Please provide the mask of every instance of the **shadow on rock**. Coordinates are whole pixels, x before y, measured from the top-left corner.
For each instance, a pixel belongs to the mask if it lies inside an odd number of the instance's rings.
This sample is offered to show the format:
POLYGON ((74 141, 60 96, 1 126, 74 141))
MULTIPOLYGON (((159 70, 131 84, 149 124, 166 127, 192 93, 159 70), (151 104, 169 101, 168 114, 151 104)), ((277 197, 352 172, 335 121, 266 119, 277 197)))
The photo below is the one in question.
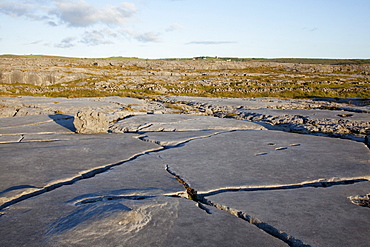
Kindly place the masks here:
POLYGON ((76 132, 76 129, 73 122, 74 121, 74 117, 69 115, 61 114, 57 114, 53 115, 48 115, 54 122, 67 129, 73 132, 76 132))
POLYGON ((23 189, 31 189, 36 188, 34 189, 39 189, 40 187, 33 186, 29 185, 16 185, 18 186, 13 186, 9 188, 4 190, 5 191, 0 191, 0 195, 4 194, 11 191, 23 189))

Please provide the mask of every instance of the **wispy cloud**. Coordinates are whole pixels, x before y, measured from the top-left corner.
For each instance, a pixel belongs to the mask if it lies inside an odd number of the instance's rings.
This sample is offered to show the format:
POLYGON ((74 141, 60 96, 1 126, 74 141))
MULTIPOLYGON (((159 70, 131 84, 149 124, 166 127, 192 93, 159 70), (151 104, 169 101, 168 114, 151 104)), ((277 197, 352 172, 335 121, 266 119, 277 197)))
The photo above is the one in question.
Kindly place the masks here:
POLYGON ((123 2, 115 6, 108 5, 101 8, 99 8, 83 0, 57 0, 53 1, 33 0, 20 0, 16 1, 8 1, 0 2, 0 13, 16 18, 23 17, 35 21, 42 21, 49 25, 54 26, 64 24, 70 27, 85 27, 92 26, 96 24, 102 24, 112 26, 116 25, 121 26, 125 25, 128 19, 134 15, 137 11, 136 6, 132 3, 123 2))
POLYGON ((13 1, 2 1, 4 2, 0 2, 0 13, 10 16, 14 18, 21 17, 25 17, 32 20, 37 20, 37 21, 45 19, 45 17, 39 10, 42 8, 38 8, 37 5, 28 3, 27 2, 13 1))
POLYGON ((74 1, 61 1, 61 0, 55 3, 55 8, 50 11, 49 10, 49 14, 57 17, 59 21, 66 24, 71 27, 85 27, 94 25, 99 23, 103 24, 112 25, 123 25, 126 23, 127 19, 133 16, 137 10, 134 4, 125 2, 120 4, 116 6, 106 6, 103 8, 98 8, 82 0, 74 1))
POLYGON ((302 30, 307 31, 313 32, 319 30, 317 27, 303 27, 302 30))
MULTIPOLYGON (((126 25, 128 20, 136 15, 137 9, 134 3, 122 2, 115 5, 108 5, 101 7, 92 4, 92 2, 81 0, 11 0, 7 1, 0 0, 0 15, 6 15, 15 18, 21 18, 33 21, 37 21, 53 27, 60 26, 71 28, 79 28, 82 30, 80 36, 75 37, 67 37, 59 42, 47 42, 43 44, 50 47, 65 48, 70 48, 82 44, 93 46, 108 44, 112 44, 119 38, 123 36, 143 43, 156 42, 160 42, 161 35, 165 32, 171 32, 182 29, 182 26, 178 24, 173 24, 161 32, 150 31, 146 32, 122 30, 126 25), (103 26, 101 30, 93 30, 96 25, 103 26)), ((34 41, 40 43, 43 41, 34 41)))
POLYGON ((86 44, 90 46, 95 46, 105 44, 113 44, 114 42, 106 38, 109 37, 117 37, 117 34, 112 31, 108 29, 104 29, 102 30, 98 30, 88 31, 84 32, 83 37, 79 42, 82 43, 86 44))
POLYGON ((123 29, 120 31, 120 35, 121 34, 127 38, 132 38, 138 41, 143 43, 156 42, 160 42, 160 38, 161 34, 160 32, 147 32, 139 33, 135 31, 127 29, 123 29))
POLYGON ((24 45, 34 45, 39 44, 43 42, 42 40, 36 40, 38 41, 34 41, 29 43, 24 43, 24 45))
POLYGON ((68 37, 64 39, 59 43, 55 44, 54 43, 54 47, 59 48, 70 48, 75 46, 74 40, 75 42, 77 38, 75 37, 68 37))
POLYGON ((159 39, 160 35, 159 33, 151 32, 148 32, 140 34, 134 36, 134 38, 140 42, 146 43, 151 42, 159 42, 160 38, 159 39))
POLYGON ((168 32, 179 31, 183 30, 183 26, 179 24, 175 23, 176 24, 173 24, 166 28, 165 31, 168 32))
POLYGON ((229 44, 234 44, 238 42, 235 41, 192 41, 184 44, 189 45, 195 44, 198 45, 212 45, 229 44))

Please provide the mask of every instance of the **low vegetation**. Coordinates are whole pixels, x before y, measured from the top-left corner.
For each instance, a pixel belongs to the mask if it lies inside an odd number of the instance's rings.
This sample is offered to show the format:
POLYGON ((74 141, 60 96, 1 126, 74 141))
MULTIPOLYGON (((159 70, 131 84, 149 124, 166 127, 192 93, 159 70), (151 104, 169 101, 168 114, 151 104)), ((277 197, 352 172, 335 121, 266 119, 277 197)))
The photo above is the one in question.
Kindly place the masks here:
POLYGON ((87 59, 34 55, 23 56, 3 55, 0 58, 0 95, 21 95, 59 97, 89 97, 120 96, 140 98, 156 95, 175 95, 217 97, 273 97, 296 98, 328 97, 335 98, 370 98, 370 59, 303 59, 283 58, 275 59, 199 57, 190 59, 167 59, 151 60, 134 58, 114 57, 103 59, 87 59), (38 81, 34 78, 53 78, 38 81))

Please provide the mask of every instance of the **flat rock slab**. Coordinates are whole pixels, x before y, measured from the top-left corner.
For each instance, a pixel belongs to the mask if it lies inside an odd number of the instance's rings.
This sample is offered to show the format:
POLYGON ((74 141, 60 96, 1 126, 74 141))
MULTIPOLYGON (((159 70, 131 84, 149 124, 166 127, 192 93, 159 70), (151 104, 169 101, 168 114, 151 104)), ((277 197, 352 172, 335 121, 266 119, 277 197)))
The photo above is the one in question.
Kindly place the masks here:
MULTIPOLYGON (((347 197, 368 194, 370 189, 370 150, 362 143, 346 140, 265 130, 262 126, 248 121, 198 116, 162 114, 148 114, 126 118, 120 121, 111 123, 110 130, 114 132, 140 132, 140 134, 118 133, 91 135, 74 134, 72 114, 44 115, 0 119, 0 201, 0 246, 288 246, 266 229, 266 226, 312 246, 367 246, 370 240, 369 227, 370 217, 368 208, 352 204, 347 197), (181 197, 186 195, 181 179, 197 190, 200 203, 181 197), (249 224, 246 216, 254 217, 249 224), (253 219, 263 223, 253 225, 253 219)), ((14 97, 14 104, 34 111, 52 111, 54 106, 60 104, 61 109, 72 109, 74 102, 81 107, 92 102, 96 109, 104 109, 113 115, 127 106, 142 102, 115 97, 86 99, 50 99, 25 97, 23 103, 14 97)), ((243 99, 231 99, 227 102, 221 99, 209 99, 225 106, 232 103, 236 108, 243 99)), ((255 102, 256 107, 261 102, 275 104, 267 99, 260 99, 255 102)), ((247 99, 246 104, 254 105, 253 99, 247 99)))
POLYGON ((73 116, 61 114, 54 115, 40 115, 30 116, 16 117, 0 118, 0 136, 9 135, 29 134, 56 133, 72 133, 76 130, 73 124, 73 116))
MULTIPOLYGON (((310 107, 310 104, 317 104, 317 106, 326 101, 322 99, 284 99, 271 97, 245 98, 235 98, 213 97, 203 97, 181 96, 168 96, 165 98, 177 102, 184 102, 188 104, 195 105, 200 105, 204 104, 211 105, 215 107, 229 107, 234 108, 255 109, 278 108, 282 107, 283 108, 287 107, 289 108, 295 105, 295 107, 300 106, 310 107)), ((366 102, 361 103, 362 99, 342 99, 337 102, 340 103, 350 104, 348 105, 340 105, 340 109, 345 111, 356 112, 370 112, 370 106, 365 103, 366 102)), ((331 102, 335 102, 334 100, 331 102)))
POLYGON ((181 96, 168 96, 168 99, 190 103, 203 104, 209 104, 217 106, 238 107, 243 107, 249 109, 256 109, 265 108, 273 106, 281 106, 289 103, 291 101, 282 99, 274 98, 268 97, 270 98, 230 98, 208 97, 203 97, 181 96))
POLYGON ((0 218, 0 229, 2 236, 0 243, 5 246, 154 246, 288 246, 283 242, 269 235, 249 223, 216 208, 210 209, 209 213, 198 207, 196 202, 187 199, 163 196, 164 194, 183 189, 182 185, 170 174, 166 172, 165 167, 158 155, 154 153, 142 156, 133 161, 114 168, 108 172, 100 174, 90 179, 81 180, 71 186, 65 186, 44 194, 20 202, 9 207, 0 218))
POLYGON ((370 209, 367 207, 362 207, 351 203, 347 197, 355 195, 363 195, 369 193, 370 186, 369 182, 347 185, 334 186, 326 188, 304 188, 288 190, 260 191, 252 191, 221 193, 208 198, 210 201, 236 209, 260 220, 311 246, 368 246, 370 241, 370 209))
MULTIPOLYGON (((194 189, 204 191, 218 189, 225 187, 252 186, 262 186, 301 183, 307 181, 315 181, 320 179, 333 180, 344 178, 368 177, 370 173, 370 152, 364 144, 346 140, 272 131, 236 131, 219 134, 208 138, 192 140, 180 149, 169 149, 161 152, 161 156, 174 172, 184 177, 194 189)), ((171 137, 172 133, 163 133, 163 134, 171 137)), ((150 138, 150 133, 145 134, 150 138)))
POLYGON ((48 122, 64 120, 73 118, 74 117, 70 115, 60 114, 53 114, 51 115, 36 115, 32 116, 12 117, 0 118, 0 129, 7 128, 11 128, 35 125, 48 122))
POLYGON ((246 129, 256 129, 260 130, 266 128, 260 125, 249 121, 229 119, 224 119, 212 117, 202 116, 171 114, 148 114, 146 115, 134 116, 118 121, 110 127, 110 130, 117 133, 128 132, 162 131, 191 131, 215 129, 229 130, 246 129))
POLYGON ((46 114, 54 114, 56 111, 64 114, 74 115, 78 110, 92 108, 107 113, 119 111, 126 106, 133 105, 145 106, 146 104, 144 100, 121 97, 106 97, 102 98, 98 97, 86 98, 74 98, 70 99, 66 98, 32 97, 23 96, 21 97, 0 97, 0 102, 7 107, 11 111, 4 112, 4 114, 0 114, 0 116, 10 117, 14 115, 17 116, 22 116, 46 114), (14 112, 14 108, 18 109, 14 112))
POLYGON ((107 169, 111 166, 124 161, 148 151, 160 149, 160 147, 152 143, 140 141, 127 134, 126 136, 110 134, 103 134, 95 136, 81 136, 77 139, 39 142, 11 143, 1 144, 0 154, 1 158, 0 163, 2 170, 0 177, 1 182, 0 186, 1 200, 1 204, 25 194, 40 190, 83 177, 88 177, 91 172, 98 169, 107 169))
POLYGON ((297 115, 306 117, 310 119, 339 119, 355 121, 370 121, 370 114, 368 113, 345 112, 345 111, 322 110, 288 110, 268 109, 257 109, 253 110, 237 110, 241 113, 257 114, 273 116, 297 115))

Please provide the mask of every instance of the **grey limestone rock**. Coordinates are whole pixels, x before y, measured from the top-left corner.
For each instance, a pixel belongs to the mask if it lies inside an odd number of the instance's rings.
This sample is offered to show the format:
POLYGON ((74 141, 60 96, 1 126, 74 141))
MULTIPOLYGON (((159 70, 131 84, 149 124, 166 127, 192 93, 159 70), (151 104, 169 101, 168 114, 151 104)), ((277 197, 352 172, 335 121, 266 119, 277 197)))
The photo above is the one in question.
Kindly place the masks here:
POLYGON ((74 125, 76 129, 76 132, 80 134, 88 134, 105 133, 107 132, 109 125, 109 123, 106 117, 106 115, 100 112, 95 111, 91 110, 81 110, 76 113, 74 120, 74 125))

